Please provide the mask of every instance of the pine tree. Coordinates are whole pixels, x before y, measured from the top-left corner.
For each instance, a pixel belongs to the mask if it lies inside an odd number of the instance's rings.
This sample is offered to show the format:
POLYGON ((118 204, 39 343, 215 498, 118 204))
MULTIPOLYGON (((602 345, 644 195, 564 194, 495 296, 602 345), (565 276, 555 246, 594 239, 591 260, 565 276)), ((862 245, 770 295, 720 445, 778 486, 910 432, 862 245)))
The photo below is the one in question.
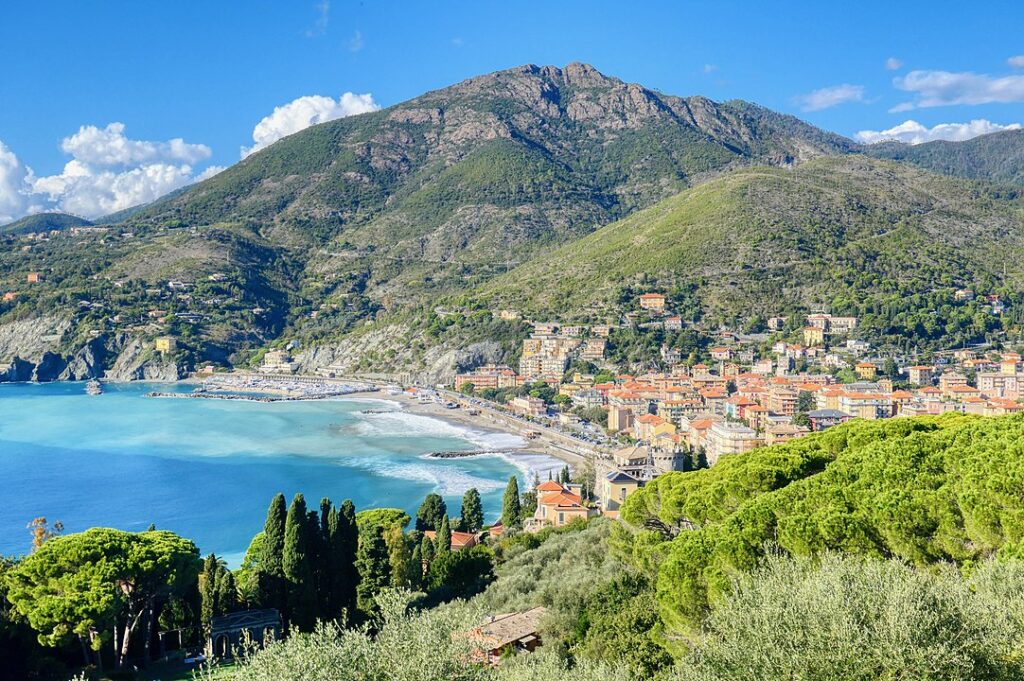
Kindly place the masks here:
POLYGON ((422 531, 434 530, 435 531, 439 528, 441 521, 447 514, 446 504, 441 496, 435 493, 431 493, 426 496, 417 513, 415 527, 415 529, 422 531))
POLYGON ((285 609, 285 586, 283 566, 284 539, 287 509, 284 495, 279 493, 273 499, 268 510, 263 533, 262 546, 255 570, 255 600, 260 607, 277 609, 283 613, 285 609))
POLYGON ((367 616, 372 616, 376 611, 375 597, 381 590, 389 585, 391 578, 387 547, 383 535, 383 530, 379 525, 368 528, 360 535, 356 561, 356 565, 359 575, 359 582, 357 588, 357 608, 367 616))
POLYGON ((484 515, 481 500, 479 493, 475 488, 471 488, 464 494, 462 502, 460 527, 462 531, 471 532, 477 532, 482 529, 484 522, 484 515))
POLYGON ((211 553, 205 558, 200 578, 200 615, 202 626, 209 626, 211 619, 217 615, 217 578, 219 565, 215 555, 211 553))
POLYGON ((283 555, 283 567, 287 588, 287 617, 291 625, 302 631, 312 630, 316 617, 316 596, 313 571, 309 558, 309 519, 303 494, 296 494, 288 511, 285 526, 285 541, 283 555))
POLYGON ((505 528, 512 528, 519 527, 522 519, 521 516, 522 512, 518 481, 517 476, 511 476, 506 488, 503 499, 503 507, 501 521, 505 528))
POLYGON ((450 521, 446 515, 442 520, 435 537, 436 552, 438 556, 451 551, 451 543, 452 537, 450 527, 450 521))
POLYGON ((217 575, 216 586, 216 615, 223 615, 235 612, 238 608, 238 595, 236 583, 232 572, 222 565, 221 566, 217 575))

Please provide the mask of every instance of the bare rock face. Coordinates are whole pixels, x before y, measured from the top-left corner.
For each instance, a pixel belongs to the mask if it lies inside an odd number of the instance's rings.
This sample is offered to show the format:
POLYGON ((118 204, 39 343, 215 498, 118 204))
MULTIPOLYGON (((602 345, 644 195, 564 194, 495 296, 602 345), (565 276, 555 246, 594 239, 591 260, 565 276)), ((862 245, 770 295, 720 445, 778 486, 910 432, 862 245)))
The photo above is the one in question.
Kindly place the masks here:
POLYGON ((437 345, 426 346, 421 338, 411 337, 404 326, 390 325, 349 337, 338 343, 311 346, 294 357, 303 373, 321 373, 329 368, 339 375, 350 376, 369 375, 430 384, 451 382, 457 373, 483 364, 500 362, 502 358, 502 349, 499 343, 491 341, 461 343, 455 340, 437 345))
POLYGON ((105 377, 112 380, 125 381, 143 380, 148 381, 175 381, 183 377, 184 373, 173 361, 166 360, 155 354, 139 338, 133 338, 124 343, 110 370, 105 373, 105 377))

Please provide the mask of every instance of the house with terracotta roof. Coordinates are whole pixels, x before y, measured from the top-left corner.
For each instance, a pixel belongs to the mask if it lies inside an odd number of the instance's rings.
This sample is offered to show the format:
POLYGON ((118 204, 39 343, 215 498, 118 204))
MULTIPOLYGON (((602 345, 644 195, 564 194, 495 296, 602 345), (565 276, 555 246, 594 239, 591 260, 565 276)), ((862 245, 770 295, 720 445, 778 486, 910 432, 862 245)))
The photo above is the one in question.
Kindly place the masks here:
POLYGON ((564 485, 550 481, 542 484, 537 487, 538 498, 536 510, 533 517, 528 519, 524 525, 527 532, 535 532, 547 526, 560 527, 579 519, 585 519, 597 514, 597 510, 584 506, 579 485, 564 485))
MULTIPOLYGON (((474 533, 455 531, 451 531, 451 550, 454 551, 470 548, 478 544, 478 535, 474 533)), ((422 533, 427 537, 432 541, 436 541, 436 531, 429 530, 422 533)))
POLYGON ((655 293, 645 293, 639 297, 639 304, 642 309, 658 312, 664 311, 666 302, 666 298, 663 294, 655 293))
POLYGON ((659 416, 651 414, 645 414, 640 416, 636 417, 633 428, 634 432, 634 437, 639 440, 648 441, 661 434, 674 434, 677 429, 673 423, 659 416))
POLYGON ((908 375, 908 379, 911 384, 921 386, 930 385, 933 377, 934 367, 927 365, 918 365, 907 368, 908 375))

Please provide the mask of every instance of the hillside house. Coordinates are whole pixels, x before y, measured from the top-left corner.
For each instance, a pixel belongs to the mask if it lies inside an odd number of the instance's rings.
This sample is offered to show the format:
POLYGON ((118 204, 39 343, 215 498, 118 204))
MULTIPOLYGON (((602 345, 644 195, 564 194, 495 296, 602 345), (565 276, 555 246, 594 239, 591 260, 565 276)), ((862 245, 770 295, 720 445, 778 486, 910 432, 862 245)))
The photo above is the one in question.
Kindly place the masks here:
POLYGON ((597 494, 600 506, 605 515, 617 516, 620 509, 627 497, 642 486, 642 482, 636 477, 622 470, 611 470, 599 478, 597 488, 597 494))
POLYGON ((547 611, 544 607, 536 607, 523 612, 504 614, 490 617, 486 622, 470 632, 469 637, 476 645, 478 650, 475 654, 477 661, 492 667, 499 665, 503 657, 513 653, 534 651, 541 645, 540 624, 547 611))
POLYGON ((585 519, 597 514, 597 510, 583 505, 580 485, 564 485, 553 481, 549 481, 537 486, 537 508, 532 518, 527 519, 523 529, 529 532, 535 532, 548 526, 561 527, 578 519, 585 519))
POLYGON ((663 294, 655 293, 647 293, 639 296, 639 304, 642 309, 657 312, 664 312, 666 305, 666 298, 663 294))

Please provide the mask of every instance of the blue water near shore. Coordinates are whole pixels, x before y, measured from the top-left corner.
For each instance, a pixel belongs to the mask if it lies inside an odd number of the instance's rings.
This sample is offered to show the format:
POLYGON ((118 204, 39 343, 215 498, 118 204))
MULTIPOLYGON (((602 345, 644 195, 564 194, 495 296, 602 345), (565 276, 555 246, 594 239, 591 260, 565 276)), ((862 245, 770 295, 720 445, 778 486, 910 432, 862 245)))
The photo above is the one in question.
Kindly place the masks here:
POLYGON ((517 447, 522 442, 515 436, 473 430, 402 410, 398 404, 370 399, 263 403, 248 401, 146 398, 148 390, 170 391, 167 385, 107 384, 102 396, 87 396, 81 383, 38 384, 0 384, 0 555, 22 554, 30 547, 26 524, 38 515, 63 522, 68 533, 100 525, 138 532, 151 523, 193 539, 204 553, 214 551, 236 566, 254 534, 261 528, 272 495, 303 493, 312 507, 325 495, 337 502, 350 497, 359 509, 396 506, 414 514, 424 496, 432 491, 444 495, 451 515, 457 515, 463 491, 474 486, 480 491, 489 520, 499 516, 502 493, 510 474, 524 477, 561 465, 555 460, 541 455, 481 456, 453 459, 424 458, 430 451, 517 447), (365 409, 384 412, 363 415, 365 409))

